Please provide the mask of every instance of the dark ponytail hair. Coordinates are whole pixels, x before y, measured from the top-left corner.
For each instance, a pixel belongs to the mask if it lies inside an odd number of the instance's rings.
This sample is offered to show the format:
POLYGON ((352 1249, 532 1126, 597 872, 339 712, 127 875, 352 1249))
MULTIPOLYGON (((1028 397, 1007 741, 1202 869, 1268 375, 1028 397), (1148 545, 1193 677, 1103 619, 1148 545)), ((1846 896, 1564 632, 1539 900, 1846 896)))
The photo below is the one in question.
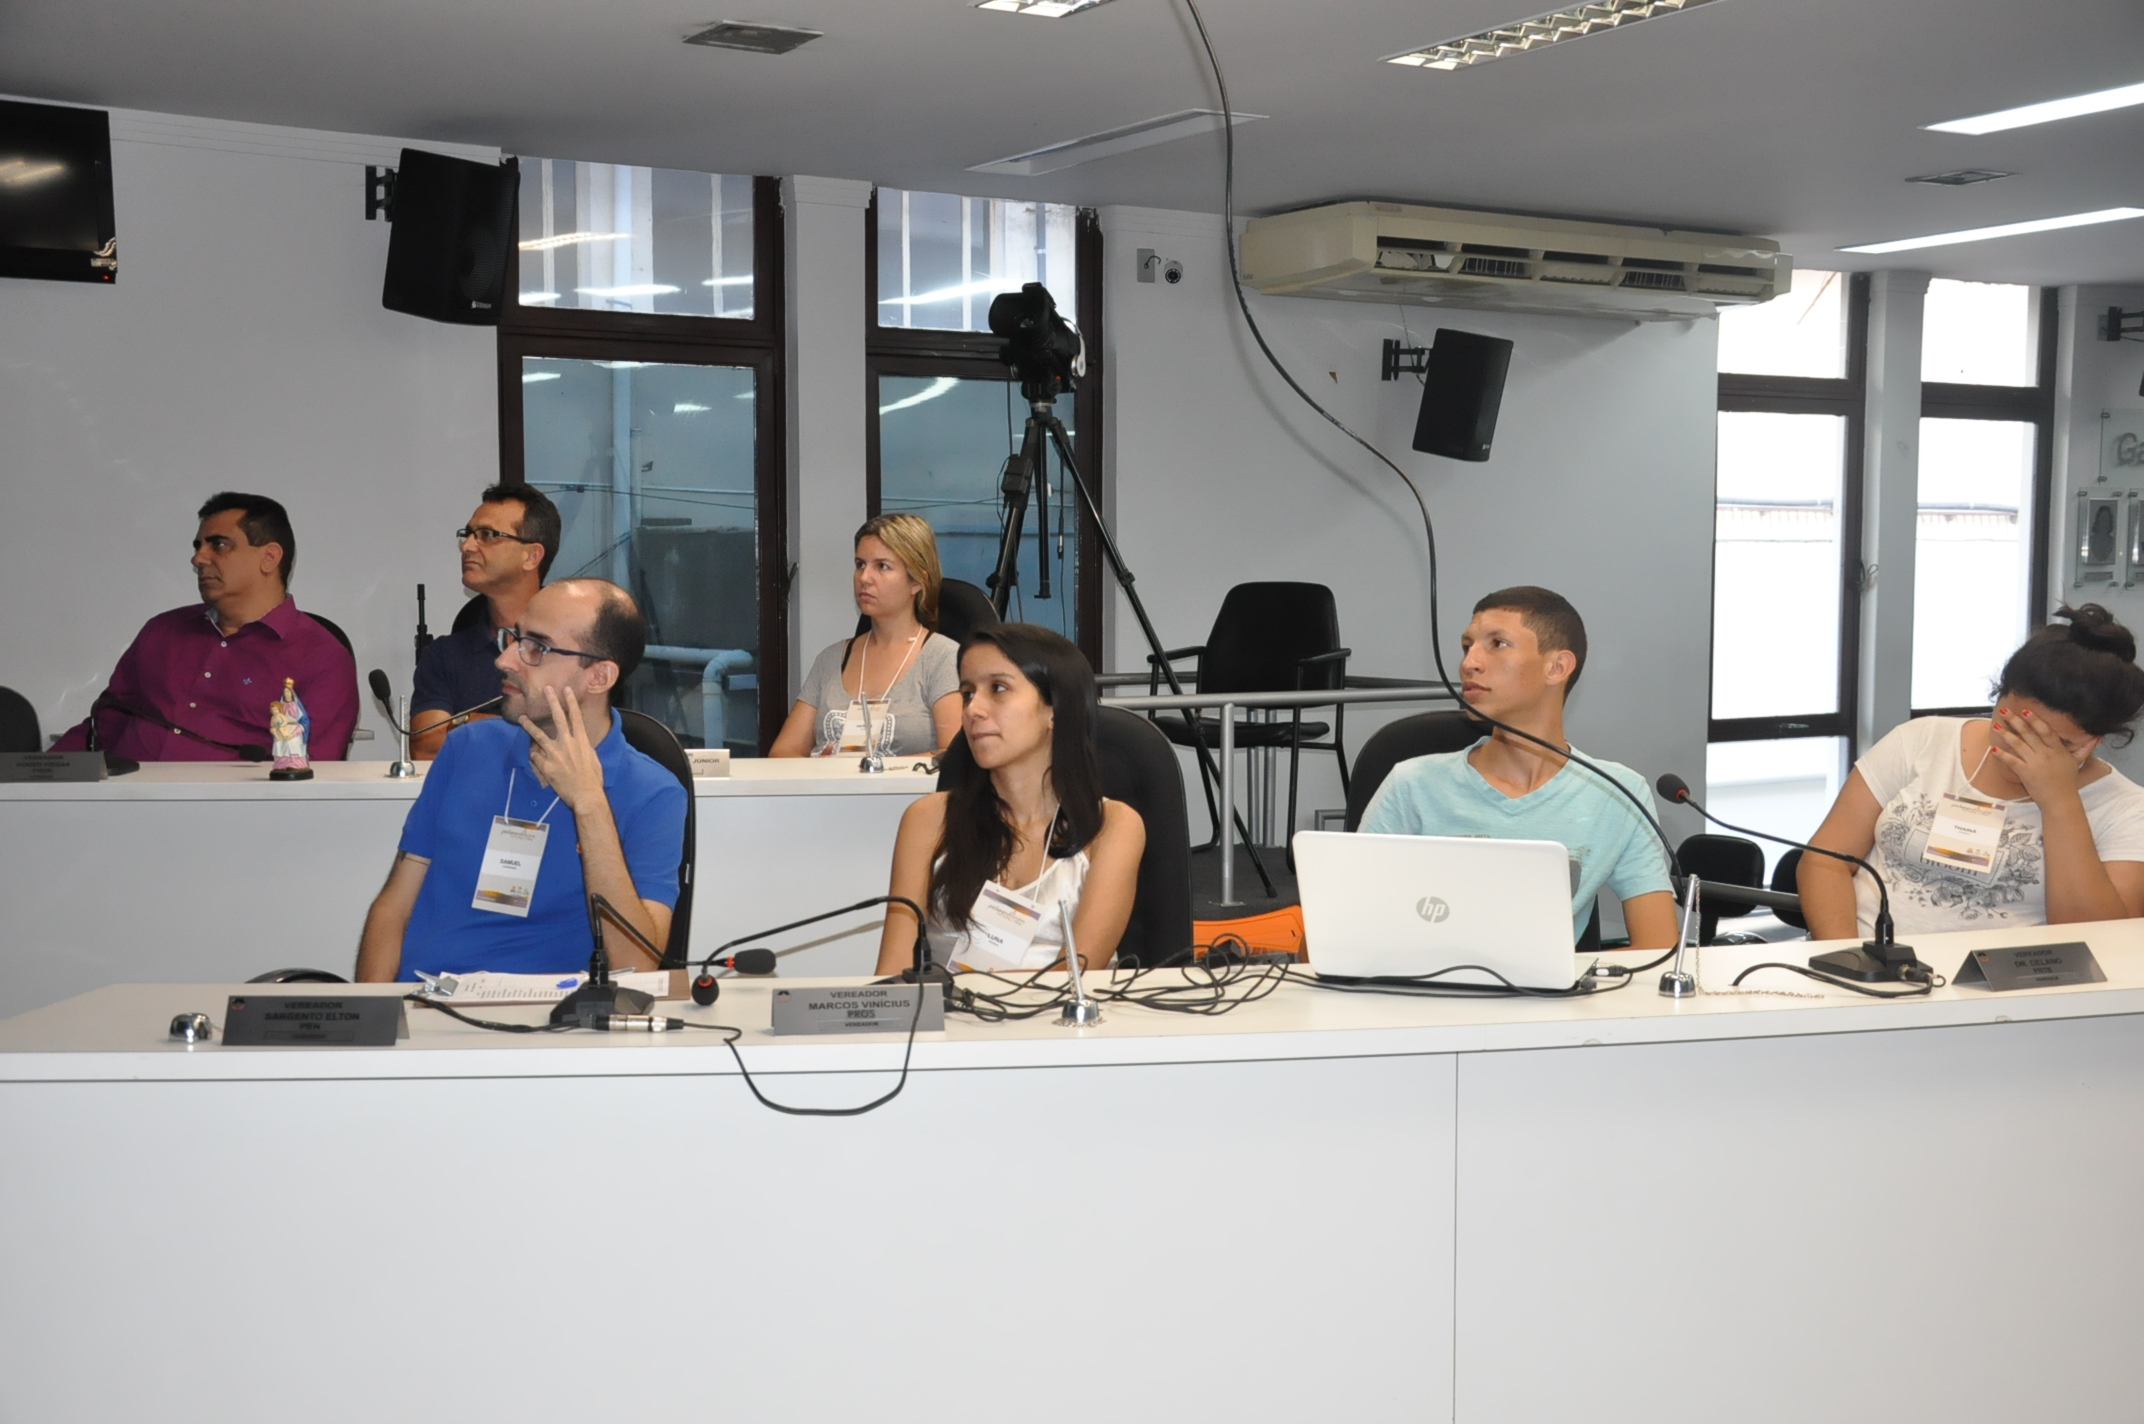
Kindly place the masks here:
POLYGON ((2031 698, 2071 718, 2090 736, 2111 738, 2116 746, 2126 746, 2134 734, 2132 724, 2144 706, 2144 670, 2136 665, 2136 639, 2099 604, 2087 604, 2074 609, 2064 604, 2054 615, 2068 626, 2050 624, 2036 631, 2007 661, 1995 686, 1997 699, 2014 694, 2031 698))
MULTIPOLYGON (((991 644, 1016 666, 1054 713, 1049 779, 1060 806, 1047 853, 1060 860, 1078 853, 1098 835, 1104 818, 1094 731, 1098 695, 1092 669, 1076 645, 1049 629, 1027 624, 1002 624, 975 630, 961 648, 961 658, 978 645, 991 644)), ((991 776, 976 765, 964 735, 956 737, 941 764, 950 787, 933 876, 932 917, 948 927, 964 928, 985 882, 1003 874, 1014 852, 1015 834, 991 776)))

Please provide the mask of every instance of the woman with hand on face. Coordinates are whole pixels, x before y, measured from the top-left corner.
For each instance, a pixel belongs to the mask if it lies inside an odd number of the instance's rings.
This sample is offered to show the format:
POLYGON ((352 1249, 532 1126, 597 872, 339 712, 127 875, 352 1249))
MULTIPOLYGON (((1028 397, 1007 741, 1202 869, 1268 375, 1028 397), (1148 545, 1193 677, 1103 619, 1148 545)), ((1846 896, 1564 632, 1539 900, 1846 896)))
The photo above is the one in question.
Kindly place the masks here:
MULTIPOLYGON (((1898 935, 2125 918, 2144 914, 2144 790, 2094 755, 2104 737, 2125 746, 2144 700, 2144 670, 2137 667, 2135 638, 2097 604, 2063 609, 2011 656, 2001 673, 1991 718, 1922 717, 1895 728, 1859 761, 1811 843, 1867 858, 1887 881, 1898 935)), ((1860 938, 1872 933, 1879 895, 1873 881, 1850 865, 1823 856, 1803 855, 1797 875, 1805 916, 1815 939, 1860 938)))
POLYGON ((914 514, 898 513, 873 517, 858 530, 854 543, 854 595, 858 608, 871 622, 870 630, 821 651, 801 685, 797 701, 768 754, 775 757, 866 753, 868 742, 887 756, 928 755, 947 746, 960 726, 956 643, 932 631, 937 621, 941 571, 931 525, 914 514))
MULTIPOLYGON (((1101 797, 1094 734, 1098 698, 1093 673, 1079 650, 1060 635, 1034 625, 1006 624, 976 631, 960 653, 963 738, 945 756, 955 789, 919 798, 902 818, 894 854, 890 893, 926 907, 934 960, 962 970, 1031 971, 1063 963, 1067 911, 1082 966, 1107 967, 1130 919, 1145 840, 1143 821, 1130 806, 1101 797)), ((905 906, 889 908, 877 972, 896 974, 914 963, 916 924, 905 906)))

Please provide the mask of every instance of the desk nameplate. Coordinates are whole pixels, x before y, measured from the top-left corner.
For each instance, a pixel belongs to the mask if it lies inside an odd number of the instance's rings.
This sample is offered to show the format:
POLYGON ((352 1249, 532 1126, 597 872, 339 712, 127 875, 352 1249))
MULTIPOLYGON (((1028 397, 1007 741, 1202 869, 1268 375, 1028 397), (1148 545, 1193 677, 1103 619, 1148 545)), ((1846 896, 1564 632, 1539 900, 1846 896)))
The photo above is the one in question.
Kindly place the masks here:
POLYGON ((2055 986, 2106 982, 2106 976, 2085 941, 1971 951, 1950 981, 1955 985, 1977 985, 1994 992, 2055 986))
POLYGON ((393 1047, 398 1039, 408 1037, 405 1006, 400 996, 338 996, 330 994, 271 994, 251 993, 229 997, 222 1035, 225 1046, 338 1046, 393 1047))
POLYGON ((936 1032, 944 1030, 944 999, 941 986, 930 985, 918 1019, 915 985, 873 984, 847 987, 775 989, 772 998, 771 1030, 775 1035, 908 1032, 913 1021, 918 1032, 936 1032))
POLYGON ((28 752, 0 756, 0 783, 96 782, 108 778, 108 766, 102 751, 81 752, 28 752))

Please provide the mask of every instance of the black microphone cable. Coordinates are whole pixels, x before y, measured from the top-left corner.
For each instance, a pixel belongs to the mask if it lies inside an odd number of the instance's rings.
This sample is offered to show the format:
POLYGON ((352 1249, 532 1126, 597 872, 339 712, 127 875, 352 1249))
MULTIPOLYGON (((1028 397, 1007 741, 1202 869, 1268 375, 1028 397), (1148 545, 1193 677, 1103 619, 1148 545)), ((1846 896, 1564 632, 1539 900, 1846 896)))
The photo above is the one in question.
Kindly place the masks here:
POLYGON ((256 744, 223 742, 182 726, 162 714, 136 706, 112 695, 107 691, 93 702, 89 716, 93 730, 96 711, 101 707, 107 707, 127 717, 167 728, 171 732, 220 749, 232 752, 245 762, 259 763, 270 759, 270 749, 256 744))
POLYGON ((1241 314, 1261 354, 1296 396, 1327 422, 1393 472, 1417 506, 1423 525, 1429 561, 1429 616, 1430 648, 1436 676, 1456 703, 1474 719, 1567 758, 1609 785, 1629 801, 1661 842, 1672 873, 1679 879, 1683 874, 1677 850, 1654 815, 1631 790, 1588 759, 1563 746, 1479 712, 1467 704, 1446 670, 1441 649, 1438 557, 1433 519, 1421 492, 1412 479, 1378 447, 1330 412, 1300 384, 1271 348, 1249 306, 1243 287, 1233 227, 1233 191, 1234 169, 1233 111, 1223 74, 1196 0, 1182 0, 1192 21, 1215 82, 1224 121, 1223 237, 1231 283, 1241 314))

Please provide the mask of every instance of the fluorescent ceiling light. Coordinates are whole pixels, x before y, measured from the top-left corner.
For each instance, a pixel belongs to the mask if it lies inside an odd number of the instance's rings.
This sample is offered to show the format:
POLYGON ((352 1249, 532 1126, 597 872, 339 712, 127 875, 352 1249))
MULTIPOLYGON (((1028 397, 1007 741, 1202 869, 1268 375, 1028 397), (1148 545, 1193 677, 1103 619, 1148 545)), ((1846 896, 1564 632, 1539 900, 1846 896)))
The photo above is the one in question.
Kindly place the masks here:
POLYGON ((66 171, 66 164, 58 162, 50 162, 39 165, 20 158, 0 161, 0 185, 11 187, 25 187, 59 175, 66 171))
POLYGON ((1980 135, 2144 104, 2144 82, 1925 126, 1928 131, 1980 135))
POLYGON ((2144 208, 2120 207, 2091 212, 1848 247, 1839 250, 1852 253, 1884 254, 2112 222, 2144 217, 2144 208))
POLYGON ((711 410, 710 406, 691 402, 676 402, 673 407, 673 414, 704 413, 711 410))
POLYGON ((579 287, 575 289, 578 294, 592 296, 602 299, 617 299, 660 296, 678 293, 681 289, 673 285, 650 284, 634 284, 606 287, 579 287))
POLYGON ((518 250, 531 252, 552 250, 572 245, 627 239, 631 234, 625 233, 573 232, 519 242, 518 250))
POLYGON ((1084 12, 1107 2, 1107 0, 981 0, 974 8, 1053 18, 1084 12))
POLYGON ((733 276, 723 278, 703 280, 702 285, 713 287, 726 287, 752 284, 754 278, 750 276, 733 276))
POLYGON ((880 416, 916 406, 939 397, 953 390, 959 382, 956 377, 939 377, 928 387, 917 393, 878 408, 880 416))
MULTIPOLYGON (((1193 109, 1175 112, 1013 156, 972 166, 968 171, 1019 176, 1035 176, 1091 161, 1204 133, 1219 131, 1224 125, 1220 110, 1193 109)), ((1237 111, 1233 115, 1235 125, 1261 120, 1265 115, 1237 111)))
POLYGON ((559 379, 563 373, 555 372, 538 372, 524 373, 522 380, 524 384, 529 384, 559 379))
POLYGON ((1007 287, 1002 279, 989 278, 911 295, 907 297, 888 297, 880 299, 880 305, 916 305, 956 299, 969 295, 994 294, 1018 289, 1015 287, 1007 287))
POLYGON ((601 368, 617 370, 622 369, 635 369, 645 367, 655 363, 625 360, 627 361, 597 361, 592 364, 601 368))
POLYGON ((556 302, 561 299, 561 294, 557 292, 544 291, 540 292, 519 292, 518 301, 522 306, 538 305, 556 302))
POLYGON ((1386 63, 1451 71, 1686 10, 1712 2, 1708 0, 1602 0, 1548 13, 1509 25, 1448 40, 1425 48, 1386 57, 1386 63))

